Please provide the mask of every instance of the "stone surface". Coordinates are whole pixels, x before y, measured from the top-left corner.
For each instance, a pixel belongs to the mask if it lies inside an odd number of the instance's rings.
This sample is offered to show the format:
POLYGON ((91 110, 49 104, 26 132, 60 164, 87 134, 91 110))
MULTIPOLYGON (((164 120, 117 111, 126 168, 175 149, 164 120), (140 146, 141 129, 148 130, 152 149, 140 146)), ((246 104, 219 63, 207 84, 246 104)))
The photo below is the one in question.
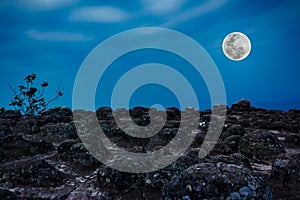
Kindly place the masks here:
POLYGON ((217 163, 203 163, 194 165, 184 171, 178 176, 176 175, 172 177, 171 181, 166 184, 163 189, 163 195, 164 199, 272 199, 271 189, 267 185, 262 178, 255 175, 247 168, 232 164, 227 164, 221 162, 217 163))
POLYGON ((24 116, 16 125, 13 129, 13 132, 16 133, 33 134, 38 133, 40 131, 39 126, 38 120, 35 116, 31 117, 24 116))
POLYGON ((11 134, 12 134, 11 125, 8 121, 2 119, 0 122, 0 138, 2 138, 11 134))
POLYGON ((27 186, 29 185, 33 187, 41 187, 45 188, 56 187, 63 185, 64 181, 67 177, 66 175, 56 169, 45 161, 41 160, 42 161, 29 161, 20 165, 17 164, 12 167, 8 165, 1 168, 0 173, 1 177, 6 181, 6 185, 17 186, 27 186))
POLYGON ((72 119, 72 112, 70 108, 66 107, 55 107, 41 112, 41 117, 44 123, 62 123, 60 122, 66 123, 71 121, 72 119))
MULTIPOLYGON (((274 199, 300 199, 299 188, 299 174, 300 150, 299 146, 300 124, 300 111, 293 109, 288 111, 270 110, 251 107, 251 103, 245 99, 229 107, 221 105, 213 107, 215 111, 223 108, 227 109, 224 127, 219 139, 214 149, 203 158, 199 158, 199 151, 205 138, 209 126, 215 126, 210 120, 215 118, 211 110, 207 110, 199 112, 200 117, 198 129, 186 134, 194 134, 195 138, 191 146, 174 162, 163 169, 148 173, 132 174, 114 170, 98 161, 87 149, 93 149, 100 158, 123 164, 128 158, 124 155, 111 156, 110 151, 114 151, 115 147, 106 148, 103 142, 96 138, 100 127, 107 137, 118 147, 130 152, 145 153, 159 150, 170 142, 177 134, 181 119, 181 112, 176 108, 172 107, 167 109, 167 120, 162 129, 155 135, 150 138, 136 138, 129 135, 127 131, 135 131, 128 125, 124 130, 120 129, 113 119, 112 114, 116 112, 122 115, 130 113, 130 118, 120 117, 124 123, 132 121, 139 126, 146 127, 151 122, 156 123, 163 118, 159 117, 149 118, 149 108, 139 107, 128 110, 122 108, 115 111, 108 107, 101 107, 96 112, 77 110, 72 113, 70 108, 64 107, 56 107, 42 112, 40 116, 22 116, 19 111, 8 110, 0 115, 0 199, 108 199, 172 199, 176 198, 185 199, 270 199, 272 192, 274 199), (75 128, 74 123, 83 122, 75 128), (82 143, 90 139, 89 145, 82 143), (72 121, 75 115, 77 121, 72 121)), ((132 161, 132 170, 139 165, 146 166, 150 163, 140 163, 132 161)), ((169 157, 176 152, 171 151, 161 156, 169 157)), ((158 115, 165 111, 155 111, 158 115)))
POLYGON ((61 144, 58 148, 58 150, 60 158, 80 165, 84 167, 90 167, 88 168, 99 166, 100 162, 87 150, 83 143, 78 143, 78 142, 74 140, 70 140, 61 144))
POLYGON ((232 105, 231 109, 233 110, 242 111, 249 111, 251 107, 250 101, 246 100, 242 100, 238 102, 233 104, 232 105))
POLYGON ((296 198, 294 199, 300 198, 300 167, 299 169, 300 163, 300 153, 287 158, 286 156, 280 157, 275 160, 272 165, 272 173, 267 179, 268 184, 272 185, 273 187, 274 199, 282 198, 287 199, 292 198, 290 199, 296 198))
POLYGON ((70 123, 67 123, 47 124, 41 127, 40 130, 39 134, 41 137, 42 138, 47 139, 51 141, 57 141, 61 142, 67 139, 74 139, 78 138, 78 136, 75 125, 74 124, 69 122, 70 123))
POLYGON ((5 161, 18 159, 26 157, 34 156, 40 154, 45 154, 50 152, 54 150, 53 144, 49 142, 49 141, 37 139, 26 139, 21 135, 12 135, 5 137, 0 140, 0 146, 2 150, 2 154, 3 158, 2 162, 5 161))
POLYGON ((271 132, 266 130, 256 130, 246 134, 246 135, 241 138, 239 144, 239 148, 240 152, 249 158, 261 160, 265 160, 269 159, 271 160, 277 157, 280 153, 284 152, 284 148, 280 141, 279 141, 277 136, 271 132))

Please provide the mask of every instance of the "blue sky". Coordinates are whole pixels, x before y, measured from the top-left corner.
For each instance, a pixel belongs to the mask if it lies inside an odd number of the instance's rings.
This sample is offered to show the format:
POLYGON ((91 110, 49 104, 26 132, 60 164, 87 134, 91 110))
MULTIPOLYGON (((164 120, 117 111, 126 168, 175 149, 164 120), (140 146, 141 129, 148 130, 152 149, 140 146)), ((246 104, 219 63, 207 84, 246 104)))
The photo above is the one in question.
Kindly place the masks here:
MULTIPOLYGON (((227 101, 229 105, 241 99, 247 98, 257 107, 287 110, 291 108, 300 108, 300 94, 299 90, 300 80, 299 50, 300 42, 300 1, 274 1, 242 0, 238 1, 228 0, 208 0, 204 1, 196 0, 128 0, 124 1, 92 0, 1 0, 0 5, 0 71, 1 75, 0 86, 1 95, 0 106, 8 107, 10 100, 13 96, 7 85, 9 83, 16 86, 21 84, 24 77, 31 73, 37 73, 40 80, 50 80, 47 97, 49 98, 58 85, 65 90, 64 96, 50 106, 60 105, 72 107, 72 91, 75 78, 81 64, 90 51, 101 42, 116 34, 129 29, 144 27, 162 27, 171 29, 184 33, 201 44, 213 59, 218 68, 223 79, 226 91, 227 101), (228 59, 222 52, 222 41, 227 34, 238 30, 248 36, 252 44, 252 50, 249 56, 244 60, 236 62, 228 59)), ((123 70, 122 65, 126 64, 128 69, 132 66, 153 61, 175 66, 181 64, 189 68, 187 64, 163 52, 154 51, 150 52, 145 51, 134 53, 127 58, 120 58, 119 64, 114 67, 114 71, 108 72, 103 84, 106 89, 96 94, 96 106, 110 105, 110 98, 111 86, 123 70), (135 58, 145 56, 143 60, 135 58)), ((141 105, 148 106, 159 102, 165 106, 176 106, 178 102, 172 93, 166 88, 156 85, 146 85, 135 92, 131 100, 131 105, 141 105)), ((199 93, 199 99, 203 108, 210 108, 210 100, 205 86, 201 77, 194 77, 193 72, 187 73, 188 78, 199 93)))

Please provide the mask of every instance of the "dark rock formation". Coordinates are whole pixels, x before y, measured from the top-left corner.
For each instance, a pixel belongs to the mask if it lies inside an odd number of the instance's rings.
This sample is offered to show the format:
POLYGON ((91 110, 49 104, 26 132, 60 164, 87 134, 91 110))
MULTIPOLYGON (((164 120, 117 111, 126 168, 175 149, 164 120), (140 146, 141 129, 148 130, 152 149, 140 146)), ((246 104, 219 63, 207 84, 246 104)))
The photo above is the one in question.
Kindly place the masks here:
POLYGON ((300 163, 300 153, 287 158, 286 156, 280 157, 275 160, 272 165, 272 171, 271 175, 267 178, 267 183, 268 183, 273 186, 273 191, 275 200, 276 199, 280 197, 280 198, 291 199, 295 198, 295 199, 300 196, 300 167, 299 169, 300 163))
POLYGON ((90 168, 95 167, 100 165, 100 163, 86 148, 83 143, 79 143, 73 140, 69 140, 61 144, 58 148, 58 150, 60 158, 80 165, 84 167, 88 167, 90 168))
POLYGON ((63 182, 68 176, 61 172, 56 169, 45 161, 41 160, 42 161, 28 161, 21 165, 15 164, 12 168, 10 165, 2 166, 0 173, 2 177, 3 177, 5 181, 7 186, 27 186, 29 185, 33 187, 41 187, 45 188, 62 186, 63 182))
POLYGON ((73 116, 71 109, 67 107, 55 107, 48 110, 41 112, 41 117, 42 121, 46 124, 47 123, 66 123, 71 121, 72 119, 72 114, 73 116))
MULTIPOLYGON (((22 116, 19 111, 8 110, 0 115, 0 199, 150 199, 254 199, 271 199, 273 193, 274 199, 299 199, 300 167, 300 110, 291 109, 287 112, 276 110, 269 110, 252 107, 249 101, 243 100, 232 105, 230 109, 223 105, 214 106, 214 112, 225 109, 227 114, 223 130, 214 148, 203 158, 199 158, 199 151, 205 138, 209 126, 214 126, 217 121, 211 110, 200 111, 198 130, 183 133, 195 135, 193 143, 176 161, 164 168, 153 172, 134 174, 117 171, 101 163, 86 149, 92 149, 97 157, 122 164, 127 157, 123 155, 111 156, 111 152, 117 147, 129 152, 140 153, 147 153, 156 151, 168 144, 176 137, 181 122, 182 112, 176 108, 172 107, 166 110, 167 120, 160 131, 155 135, 149 138, 139 138, 131 136, 129 132, 136 131, 130 126, 125 126, 124 130, 119 128, 112 116, 117 113, 125 124, 132 120, 136 125, 146 128, 150 122, 156 123, 160 118, 150 118, 148 108, 138 107, 129 110, 121 109, 114 111, 108 107, 101 107, 96 112, 77 110, 72 113, 70 108, 62 107, 56 107, 42 112, 40 116, 22 116), (105 143, 97 138, 99 127, 116 147, 105 148, 105 143), (74 127, 76 122, 81 122, 83 126, 74 127), (130 119, 124 118, 125 114, 130 114, 130 119), (83 142, 89 140, 88 144, 83 142)), ((146 166, 150 163, 133 163, 132 169, 138 165, 146 166)), ((169 151, 165 156, 170 156, 175 152, 169 151)), ((162 111, 155 110, 156 114, 160 115, 162 111)))
POLYGON ((5 137, 0 140, 0 146, 2 150, 2 152, 3 160, 0 160, 0 162, 3 161, 13 160, 36 155, 49 153, 49 152, 54 150, 52 143, 46 140, 34 139, 26 139, 21 135, 10 135, 6 137, 5 137))
POLYGON ((40 136, 51 141, 59 141, 59 142, 63 141, 67 139, 74 139, 78 138, 78 136, 75 125, 74 124, 69 122, 69 123, 46 124, 40 128, 40 136))
POLYGON ((40 131, 39 126, 38 120, 35 116, 29 117, 25 116, 20 119, 20 120, 13 129, 13 132, 16 133, 34 134, 39 132, 40 131))
POLYGON ((280 153, 284 152, 284 148, 280 141, 278 139, 276 135, 269 131, 263 130, 256 130, 248 133, 240 139, 239 144, 239 148, 240 152, 249 158, 260 160, 266 160, 270 159, 271 160, 277 157, 280 153))
POLYGON ((251 107, 250 102, 247 100, 242 100, 238 102, 233 104, 232 105, 231 109, 233 110, 242 111, 249 111, 251 107))
POLYGON ((0 122, 0 138, 2 138, 8 135, 12 134, 12 132, 11 128, 12 124, 11 124, 7 121, 2 119, 0 122))
POLYGON ((164 199, 272 199, 272 195, 271 191, 262 178, 255 175, 247 168, 232 164, 227 164, 221 162, 217 163, 203 163, 194 165, 184 171, 178 176, 176 175, 172 177, 171 181, 166 184, 163 189, 163 195, 164 199))
POLYGON ((17 197, 17 195, 16 195, 12 192, 6 189, 0 189, 0 197, 3 199, 15 200, 19 199, 17 197))

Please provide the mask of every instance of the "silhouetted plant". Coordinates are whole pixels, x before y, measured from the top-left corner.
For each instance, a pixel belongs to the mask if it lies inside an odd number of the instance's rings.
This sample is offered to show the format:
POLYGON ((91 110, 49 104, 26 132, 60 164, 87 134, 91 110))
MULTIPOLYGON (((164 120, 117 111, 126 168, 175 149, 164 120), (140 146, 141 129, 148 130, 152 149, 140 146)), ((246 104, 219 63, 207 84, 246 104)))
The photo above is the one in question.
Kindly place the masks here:
POLYGON ((5 112, 5 108, 3 107, 1 107, 0 110, 0 114, 3 114, 5 112))
POLYGON ((33 74, 28 75, 24 78, 24 82, 27 84, 18 86, 18 90, 14 88, 9 84, 9 88, 11 89, 15 96, 14 97, 9 105, 9 106, 13 106, 16 109, 20 110, 23 114, 30 115, 40 114, 40 112, 44 111, 50 103, 57 99, 63 95, 63 90, 59 89, 59 87, 57 87, 56 94, 56 96, 48 101, 45 100, 44 95, 45 90, 48 85, 49 82, 43 81, 40 85, 40 89, 34 86, 33 82, 37 77, 37 75, 33 73, 33 74))

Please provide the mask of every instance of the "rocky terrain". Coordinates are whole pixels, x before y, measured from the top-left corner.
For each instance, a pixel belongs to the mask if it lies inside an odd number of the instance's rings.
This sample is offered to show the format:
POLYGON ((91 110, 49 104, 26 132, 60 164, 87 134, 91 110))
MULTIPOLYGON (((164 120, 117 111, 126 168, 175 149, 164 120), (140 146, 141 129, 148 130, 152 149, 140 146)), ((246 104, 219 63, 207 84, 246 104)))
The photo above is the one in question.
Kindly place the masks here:
MULTIPOLYGON (((128 173, 115 170, 101 163, 86 149, 78 135, 78 131, 88 134, 91 130, 76 130, 72 111, 65 107, 56 107, 42 112, 40 116, 22 116, 19 111, 8 110, 0 115, 0 199, 171 199, 181 199, 185 200, 196 199, 300 199, 300 110, 291 110, 287 112, 276 110, 268 110, 252 107, 249 101, 243 100, 228 108, 223 130, 217 143, 207 156, 202 158, 198 156, 212 118, 212 111, 208 110, 199 112, 200 118, 198 129, 193 132, 195 138, 188 150, 173 163, 166 167, 157 171, 145 173, 128 173)), ((181 118, 181 112, 175 108, 167 108, 167 121, 157 135, 147 138, 135 138, 122 131, 116 124, 113 118, 111 109, 107 107, 101 107, 96 112, 98 122, 104 132, 114 143, 130 152, 145 152, 154 151, 168 144, 177 133, 181 118)), ((135 107, 129 112, 136 125, 145 126, 150 123, 149 109, 141 107, 135 107)), ((103 150, 101 154, 106 154, 108 150, 103 150)), ((118 111, 127 112, 124 108, 118 111)), ((129 126, 126 132, 131 131, 129 126)), ((86 118, 81 120, 90 120, 86 118)))

